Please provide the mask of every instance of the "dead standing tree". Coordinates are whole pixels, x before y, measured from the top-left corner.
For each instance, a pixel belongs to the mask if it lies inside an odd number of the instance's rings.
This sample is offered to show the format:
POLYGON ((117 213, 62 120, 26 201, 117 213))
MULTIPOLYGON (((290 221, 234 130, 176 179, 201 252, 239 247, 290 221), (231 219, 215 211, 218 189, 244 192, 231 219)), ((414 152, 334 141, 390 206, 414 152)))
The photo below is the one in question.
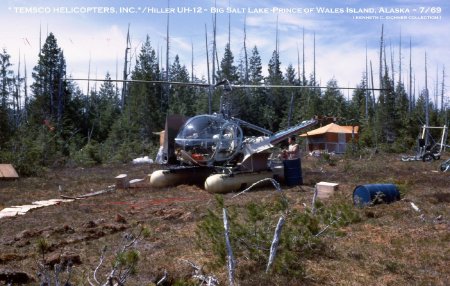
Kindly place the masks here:
POLYGON ((131 43, 129 31, 130 25, 128 25, 127 37, 126 44, 124 62, 123 78, 123 82, 121 98, 121 109, 123 110, 125 104, 126 98, 128 94, 128 90, 127 81, 129 73, 129 65, 130 61, 129 57, 131 50, 131 43))
POLYGON ((100 269, 105 261, 107 248, 106 245, 102 250, 99 262, 92 274, 93 281, 90 280, 89 275, 87 278, 90 286, 123 286, 131 275, 136 271, 136 267, 139 259, 139 255, 135 248, 138 242, 149 235, 149 231, 142 226, 137 234, 130 233, 124 234, 121 245, 115 255, 115 259, 112 265, 112 268, 107 276, 102 281, 98 278, 100 269))
MULTIPOLYGON (((259 181, 253 184, 249 187, 231 198, 234 198, 250 190, 257 185, 269 181, 272 183, 278 193, 279 192, 282 196, 282 198, 286 207, 285 213, 279 218, 277 225, 275 229, 273 239, 271 244, 270 251, 266 268, 266 274, 270 271, 272 265, 275 259, 279 242, 283 226, 285 222, 285 218, 289 212, 289 208, 288 199, 282 191, 280 184, 275 180, 271 178, 267 178, 259 181)), ((234 285, 234 260, 229 242, 228 233, 228 223, 226 220, 226 210, 224 207, 223 211, 226 243, 228 254, 228 265, 229 277, 230 285, 234 285), (229 262, 232 261, 232 263, 229 262)))

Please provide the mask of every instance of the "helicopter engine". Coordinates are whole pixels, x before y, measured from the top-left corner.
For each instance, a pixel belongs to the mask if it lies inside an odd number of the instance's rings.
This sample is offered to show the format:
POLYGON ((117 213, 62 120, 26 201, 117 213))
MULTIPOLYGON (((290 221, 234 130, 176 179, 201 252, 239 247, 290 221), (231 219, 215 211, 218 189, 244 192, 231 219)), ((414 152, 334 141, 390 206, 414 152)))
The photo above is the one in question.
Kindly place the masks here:
POLYGON ((242 150, 243 134, 242 130, 238 123, 231 119, 226 119, 220 114, 213 114, 211 115, 199 115, 189 119, 180 130, 175 140, 175 147, 178 159, 183 162, 193 165, 202 165, 211 166, 217 163, 223 163, 231 160, 242 150))

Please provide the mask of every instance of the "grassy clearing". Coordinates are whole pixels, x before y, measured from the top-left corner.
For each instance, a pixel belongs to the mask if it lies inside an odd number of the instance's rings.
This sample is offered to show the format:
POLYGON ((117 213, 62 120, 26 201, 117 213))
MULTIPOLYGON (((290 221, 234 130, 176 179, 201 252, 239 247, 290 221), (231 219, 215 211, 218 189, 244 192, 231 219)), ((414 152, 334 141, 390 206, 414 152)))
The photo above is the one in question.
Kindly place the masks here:
MULTIPOLYGON (((224 264, 221 218, 218 211, 224 205, 229 210, 232 223, 232 242, 237 258, 237 281, 242 285, 444 285, 450 281, 449 260, 450 225, 449 221, 450 185, 449 174, 437 172, 440 163, 401 162, 396 155, 377 154, 371 157, 355 158, 335 157, 332 166, 327 161, 316 158, 304 158, 302 162, 304 185, 290 188, 282 187, 290 209, 280 202, 280 196, 270 187, 261 188, 234 199, 231 194, 223 195, 219 204, 216 197, 195 186, 184 185, 172 188, 160 189, 146 188, 123 190, 70 203, 34 210, 27 215, 0 220, 0 271, 8 270, 23 271, 34 277, 40 255, 36 246, 41 238, 49 245, 46 257, 67 253, 79 254, 80 263, 73 266, 72 282, 76 285, 87 285, 87 276, 92 275, 104 246, 110 246, 105 265, 110 265, 114 259, 114 246, 120 245, 123 235, 138 225, 147 225, 151 234, 136 245, 139 258, 135 274, 128 280, 127 285, 154 285, 167 273, 166 285, 197 285, 198 281, 192 279, 193 268, 182 261, 189 260, 202 267, 202 272, 215 275, 223 285, 227 283, 227 273, 224 264), (369 183, 394 183, 400 188, 402 200, 389 204, 382 204, 360 209, 352 206, 352 192, 357 185, 369 183), (311 215, 311 204, 314 184, 320 181, 339 182, 339 191, 329 199, 318 202, 316 215, 311 215), (265 274, 268 252, 276 223, 281 214, 286 218, 276 259, 269 273, 265 274), (342 217, 317 238, 317 234, 338 217, 342 217), (412 202, 420 208, 419 213, 410 206, 412 202)), ((0 207, 25 204, 38 200, 56 198, 60 195, 58 186, 62 186, 64 194, 73 196, 103 189, 113 183, 116 175, 126 173, 132 178, 144 178, 156 167, 149 165, 117 165, 99 167, 53 170, 49 171, 42 177, 22 178, 17 181, 0 181, 0 207)), ((108 269, 103 269, 100 275, 106 275, 108 269)))

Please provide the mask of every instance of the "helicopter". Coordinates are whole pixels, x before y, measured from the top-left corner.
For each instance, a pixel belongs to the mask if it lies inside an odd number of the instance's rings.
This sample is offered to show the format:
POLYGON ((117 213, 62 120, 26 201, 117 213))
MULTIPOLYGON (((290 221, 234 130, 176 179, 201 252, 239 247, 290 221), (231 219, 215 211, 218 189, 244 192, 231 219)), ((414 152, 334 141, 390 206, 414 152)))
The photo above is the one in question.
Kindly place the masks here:
MULTIPOLYGON (((273 163, 278 160, 270 151, 275 145, 292 136, 318 123, 316 118, 303 121, 291 127, 274 133, 266 129, 230 115, 230 95, 232 91, 232 86, 227 79, 214 85, 215 89, 223 85, 223 91, 221 99, 221 107, 218 113, 198 115, 190 118, 180 127, 176 136, 172 139, 168 131, 167 135, 168 146, 172 144, 172 148, 168 147, 168 156, 175 154, 176 160, 180 165, 153 172, 150 177, 150 184, 155 187, 166 187, 186 183, 204 183, 204 187, 208 192, 221 193, 238 190, 265 178, 275 178, 279 179, 283 177, 281 165, 273 163), (248 136, 244 135, 244 129, 251 129, 258 132, 260 136, 248 136)), ((170 124, 166 124, 166 129, 170 128, 170 124)))
MULTIPOLYGON (((230 99, 233 88, 304 88, 321 89, 327 87, 317 86, 268 85, 234 85, 225 79, 215 84, 160 81, 136 80, 123 80, 111 80, 111 81, 169 85, 191 86, 207 88, 216 88, 223 87, 223 91, 220 101, 220 109, 218 113, 196 115, 187 119, 182 116, 172 115, 167 115, 164 133, 164 145, 165 169, 157 170, 150 175, 150 185, 158 188, 186 184, 203 184, 206 191, 213 193, 225 193, 239 190, 265 179, 272 178, 278 181, 285 181, 285 168, 287 160, 280 162, 280 158, 272 151, 277 144, 294 135, 298 134, 315 125, 324 118, 316 117, 276 132, 271 131, 238 118, 231 116, 230 99), (260 136, 247 136, 244 132, 245 128, 259 132, 260 136)), ((301 165, 289 171, 288 176, 294 176, 301 175, 301 165), (300 174, 293 174, 292 170, 300 174)), ((76 80, 105 81, 100 79, 70 79, 76 80)), ((356 89, 348 87, 339 87, 339 89, 356 89)), ((384 89, 371 88, 372 91, 384 89)))

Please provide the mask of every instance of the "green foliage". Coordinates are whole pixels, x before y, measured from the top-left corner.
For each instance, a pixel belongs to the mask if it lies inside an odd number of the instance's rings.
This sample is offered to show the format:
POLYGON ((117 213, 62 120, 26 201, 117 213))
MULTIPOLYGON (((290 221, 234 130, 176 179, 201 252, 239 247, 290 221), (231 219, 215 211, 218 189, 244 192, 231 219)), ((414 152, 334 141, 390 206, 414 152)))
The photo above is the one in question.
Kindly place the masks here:
MULTIPOLYGON (((192 87, 182 86, 178 86, 174 85, 169 88, 170 95, 169 101, 168 114, 178 114, 187 116, 191 116, 195 115, 195 106, 198 100, 195 89, 192 87)), ((186 67, 180 64, 178 55, 176 55, 173 63, 170 69, 170 80, 176 82, 189 82, 189 75, 186 67)))
POLYGON ((10 103, 10 96, 9 91, 14 90, 14 79, 13 72, 11 69, 12 65, 10 62, 10 56, 4 48, 1 54, 0 52, 0 136, 0 148, 6 143, 12 134, 13 127, 12 120, 11 116, 12 112, 9 112, 11 104, 10 103))
POLYGON ((41 140, 44 136, 38 132, 22 127, 8 143, 5 149, 0 150, 0 162, 6 162, 12 164, 21 176, 39 175, 44 169, 44 162, 43 162, 45 151, 45 146, 41 140))
POLYGON ((339 203, 331 205, 326 207, 319 202, 316 207, 317 211, 317 215, 321 217, 323 223, 328 225, 332 223, 334 227, 343 227, 352 224, 356 223, 361 222, 362 219, 358 212, 355 210, 353 205, 349 203, 339 203))
MULTIPOLYGON (((118 120, 126 120, 130 124, 123 126, 130 130, 123 130, 126 134, 143 141, 152 137, 152 132, 158 131, 162 128, 165 118, 165 112, 168 107, 168 93, 167 95, 168 86, 134 83, 129 85, 129 94, 125 101, 126 105, 122 117, 127 117, 118 120)), ((132 72, 132 79, 137 80, 158 81, 161 77, 156 51, 152 47, 149 35, 146 40, 142 46, 136 62, 135 68, 132 72)))
POLYGON ((105 145, 105 152, 102 156, 102 162, 119 163, 126 163, 131 161, 136 158, 151 154, 156 154, 157 146, 147 142, 143 142, 136 140, 132 141, 126 140, 122 142, 114 142, 108 141, 105 145))
POLYGON ((403 266, 402 264, 397 262, 397 261, 386 260, 382 262, 382 263, 387 271, 392 273, 397 274, 401 273, 402 267, 403 266))
POLYGON ((385 150, 388 152, 393 153, 403 153, 411 149, 414 145, 414 141, 411 137, 407 136, 403 137, 404 136, 400 136, 391 144, 389 144, 385 150))
POLYGON ((373 125, 368 121, 364 121, 359 131, 359 143, 361 147, 368 147, 370 148, 375 146, 376 144, 375 132, 373 128, 373 125))
POLYGON ((102 83, 98 92, 91 92, 87 116, 89 124, 88 129, 89 141, 94 140, 98 142, 102 142, 106 140, 111 130, 112 126, 119 116, 120 114, 118 95, 116 89, 111 80, 109 73, 107 73, 104 82, 102 83))
POLYGON ((406 198, 405 197, 411 190, 411 182, 410 182, 406 180, 404 181, 395 181, 394 183, 398 189, 400 194, 401 199, 402 198, 406 198))
POLYGON ((79 150, 74 152, 72 156, 72 158, 77 165, 86 167, 93 166, 102 162, 102 159, 100 155, 100 150, 98 150, 102 147, 96 142, 95 141, 91 141, 82 148, 79 150))
MULTIPOLYGON (((301 211, 295 209, 288 211, 284 198, 278 197, 276 199, 263 203, 252 202, 240 207, 228 207, 230 231, 230 239, 234 254, 237 261, 246 261, 238 265, 237 274, 248 272, 255 276, 262 274, 267 263, 270 248, 277 220, 283 213, 286 221, 283 227, 275 261, 272 270, 274 274, 300 278, 304 277, 305 271, 303 266, 304 260, 319 255, 327 254, 327 246, 318 235, 324 227, 329 225, 328 233, 333 233, 337 234, 340 227, 362 221, 360 217, 351 204, 341 203, 326 207, 317 200, 316 207, 316 214, 312 214, 309 210, 301 211)), ((208 210, 207 214, 199 224, 196 231, 197 237, 197 245, 207 253, 211 253, 215 256, 211 261, 211 267, 217 267, 224 266, 226 262, 226 254, 223 223, 221 214, 224 202, 222 197, 218 197, 215 210, 208 210)))
POLYGON ((34 81, 31 87, 34 96, 30 103, 30 113, 31 123, 38 124, 45 120, 53 122, 57 132, 61 132, 64 128, 72 123, 77 122, 80 118, 72 118, 67 112, 72 110, 71 105, 73 104, 71 91, 68 87, 68 83, 66 79, 66 62, 62 50, 58 47, 57 40, 53 33, 49 33, 39 55, 38 63, 33 70, 33 77, 34 81))
POLYGON ((176 280, 173 284, 173 286, 197 286, 198 284, 199 283, 193 280, 186 280, 188 281, 184 280, 180 279, 181 280, 176 280))
MULTIPOLYGON (((166 115, 175 113, 189 116, 208 112, 209 91, 204 88, 148 83, 144 81, 206 82, 205 78, 199 79, 189 73, 177 54, 167 71, 161 69, 158 56, 147 35, 136 57, 136 63, 131 73, 131 79, 138 81, 126 84, 120 101, 119 92, 108 72, 99 89, 84 95, 76 83, 67 79, 65 57, 54 34, 49 32, 33 70, 30 94, 25 93, 24 79, 14 73, 9 55, 4 48, 0 56, 0 160, 14 163, 21 175, 36 175, 44 167, 62 166, 67 162, 73 162, 85 166, 107 162, 127 162, 137 156, 153 154, 157 148, 157 137, 151 134, 164 128, 166 115)), ((365 75, 351 96, 351 100, 346 100, 335 79, 328 80, 326 90, 315 88, 289 89, 277 88, 253 88, 233 90, 231 111, 232 115, 270 130, 275 131, 317 115, 329 115, 341 117, 343 121, 360 122, 359 147, 381 148, 389 152, 403 152, 410 149, 415 145, 419 127, 425 122, 425 110, 429 110, 429 122, 431 126, 443 126, 446 122, 445 111, 427 101, 427 91, 422 91, 416 100, 413 94, 407 94, 403 82, 396 82, 385 66, 380 85, 384 89, 374 94, 368 91, 368 79, 365 75)), ((238 60, 239 68, 235 64, 235 59, 228 43, 223 52, 220 68, 214 76, 220 79, 228 79, 231 83, 259 85, 263 83, 277 85, 319 86, 314 74, 306 78, 307 70, 297 70, 288 62, 286 70, 282 73, 279 52, 275 50, 267 64, 262 63, 257 46, 253 47, 249 56, 238 60), (265 67, 268 72, 265 78, 262 72, 265 67)), ((212 111, 217 111, 222 89, 212 90, 212 111)), ((246 130, 246 134, 255 136, 256 131, 246 130)))
POLYGON ((346 103, 342 93, 337 89, 338 85, 335 79, 331 79, 327 84, 327 88, 323 95, 321 107, 320 114, 327 116, 344 117, 345 115, 344 113, 346 109, 346 103))
POLYGON ((41 237, 36 241, 36 251, 37 251, 40 256, 41 254, 41 256, 44 261, 45 255, 49 250, 50 248, 50 245, 48 241, 45 238, 41 237))
POLYGON ((337 162, 337 160, 332 154, 324 152, 325 153, 321 153, 321 161, 325 162, 326 163, 331 166, 336 166, 337 162))
MULTIPOLYGON (((198 248, 206 249, 204 247, 210 248, 214 255, 216 256, 217 260, 211 263, 212 267, 217 267, 225 264, 226 251, 225 246, 225 241, 223 237, 223 224, 222 219, 220 215, 222 209, 224 205, 223 197, 216 195, 216 201, 217 207, 215 211, 208 209, 207 214, 204 219, 199 225, 196 231, 197 243, 198 248), (207 245, 204 244, 206 241, 207 245)), ((229 211, 230 217, 234 217, 233 211, 229 211)), ((232 227, 235 225, 231 222, 232 227)))
POLYGON ((227 79, 232 83, 237 81, 238 79, 238 75, 237 68, 234 64, 234 57, 231 50, 230 45, 231 44, 227 43, 225 49, 223 58, 221 61, 220 65, 220 69, 217 74, 217 77, 218 81, 225 79, 227 79))
POLYGON ((120 270, 120 268, 125 269, 130 269, 131 273, 132 274, 136 274, 137 268, 136 268, 139 261, 140 256, 138 251, 134 249, 130 250, 129 250, 122 252, 117 253, 115 259, 115 263, 120 270))

